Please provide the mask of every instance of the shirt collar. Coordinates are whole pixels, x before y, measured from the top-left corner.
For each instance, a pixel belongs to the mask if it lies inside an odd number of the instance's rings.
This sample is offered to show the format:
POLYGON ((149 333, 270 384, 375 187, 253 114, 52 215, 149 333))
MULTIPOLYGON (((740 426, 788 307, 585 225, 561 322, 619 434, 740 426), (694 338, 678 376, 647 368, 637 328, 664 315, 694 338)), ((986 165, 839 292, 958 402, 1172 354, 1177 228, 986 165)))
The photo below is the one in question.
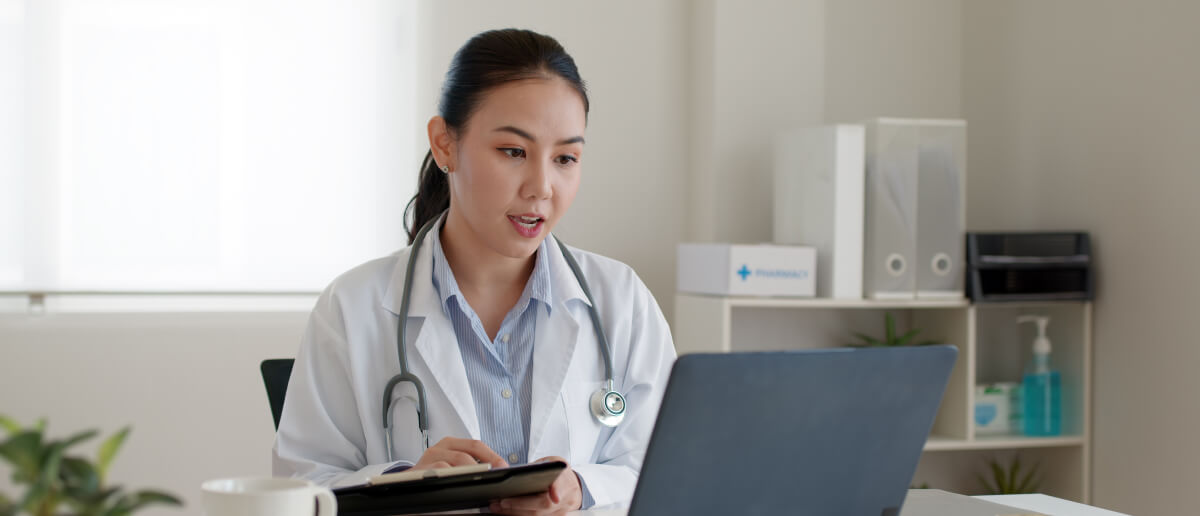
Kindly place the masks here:
MULTIPOLYGON (((426 236, 426 243, 430 246, 433 256, 433 270, 432 279, 435 291, 440 299, 443 309, 449 317, 449 304, 452 298, 457 298, 463 307, 467 304, 447 260, 440 242, 440 234, 441 224, 436 224, 426 236)), ((527 304, 532 300, 543 303, 549 313, 552 309, 553 301, 552 296, 550 262, 547 258, 548 247, 547 240, 543 239, 535 253, 535 266, 515 307, 519 312, 524 310, 527 304)))

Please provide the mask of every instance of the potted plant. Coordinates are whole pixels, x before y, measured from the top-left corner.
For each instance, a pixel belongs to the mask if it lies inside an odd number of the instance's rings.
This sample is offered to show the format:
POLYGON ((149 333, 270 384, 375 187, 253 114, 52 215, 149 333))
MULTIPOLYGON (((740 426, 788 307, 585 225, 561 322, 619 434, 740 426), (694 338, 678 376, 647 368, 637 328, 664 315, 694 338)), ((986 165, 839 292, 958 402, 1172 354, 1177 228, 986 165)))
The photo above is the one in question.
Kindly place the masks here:
POLYGON ((152 490, 125 492, 123 487, 108 485, 106 475, 115 455, 130 432, 130 427, 124 428, 101 443, 95 463, 83 457, 66 454, 70 448, 96 436, 99 431, 91 430, 81 432, 61 440, 48 439, 45 434, 46 425, 44 420, 26 429, 8 418, 0 415, 0 425, 7 433, 7 438, 0 443, 0 458, 11 464, 13 485, 28 486, 23 494, 12 498, 0 492, 0 516, 10 516, 23 513, 35 516, 59 516, 61 507, 68 514, 84 516, 125 516, 147 506, 155 504, 181 506, 180 500, 171 494, 152 490))
POLYGON ((853 347, 884 347, 907 346, 913 345, 918 346, 925 346, 938 344, 938 342, 930 340, 921 341, 914 344, 913 339, 920 333, 921 329, 913 329, 901 335, 897 332, 894 318, 890 312, 885 312, 885 336, 881 339, 876 338, 860 333, 855 332, 855 335, 860 341, 849 345, 853 347))
POLYGON ((1024 471, 1018 454, 1014 454, 1011 462, 1006 466, 994 458, 988 461, 987 465, 991 474, 990 479, 977 472, 976 477, 986 494, 1004 495, 1009 494, 1024 494, 1035 493, 1039 490, 1040 480, 1037 475, 1041 463, 1035 463, 1028 471, 1024 471))

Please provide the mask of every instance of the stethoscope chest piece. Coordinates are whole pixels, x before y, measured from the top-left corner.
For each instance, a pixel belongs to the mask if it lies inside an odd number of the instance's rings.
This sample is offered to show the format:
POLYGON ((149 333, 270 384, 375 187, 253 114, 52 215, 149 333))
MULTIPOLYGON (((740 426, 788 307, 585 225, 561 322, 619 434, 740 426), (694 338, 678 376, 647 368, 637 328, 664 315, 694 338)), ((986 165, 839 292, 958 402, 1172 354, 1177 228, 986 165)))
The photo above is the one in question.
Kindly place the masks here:
POLYGON ((616 427, 621 423, 625 415, 626 403, 625 398, 617 391, 605 388, 595 392, 592 396, 590 402, 591 409, 595 418, 602 424, 609 427, 616 427))

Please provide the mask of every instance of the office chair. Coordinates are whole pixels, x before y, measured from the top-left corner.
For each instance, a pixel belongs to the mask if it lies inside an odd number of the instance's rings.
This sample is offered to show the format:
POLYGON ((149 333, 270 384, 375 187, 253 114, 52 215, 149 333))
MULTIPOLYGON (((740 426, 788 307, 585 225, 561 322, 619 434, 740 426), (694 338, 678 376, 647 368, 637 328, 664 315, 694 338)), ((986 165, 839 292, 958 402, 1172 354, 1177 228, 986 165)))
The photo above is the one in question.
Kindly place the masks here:
POLYGON ((290 376, 295 359, 268 359, 262 361, 260 367, 276 429, 278 429, 290 376))

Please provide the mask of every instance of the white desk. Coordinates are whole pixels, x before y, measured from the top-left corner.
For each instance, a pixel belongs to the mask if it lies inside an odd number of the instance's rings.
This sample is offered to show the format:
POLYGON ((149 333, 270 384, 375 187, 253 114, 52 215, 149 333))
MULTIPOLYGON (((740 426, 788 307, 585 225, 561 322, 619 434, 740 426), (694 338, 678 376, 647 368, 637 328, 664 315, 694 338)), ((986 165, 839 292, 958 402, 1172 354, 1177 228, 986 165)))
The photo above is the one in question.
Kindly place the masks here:
POLYGON ((1123 514, 1041 494, 1023 494, 1021 495, 1006 495, 978 496, 977 498, 1013 507, 1035 511, 1055 516, 1127 516, 1123 514))
MULTIPOLYGON (((1052 516, 1126 516, 1122 514, 1041 494, 1031 494, 1029 495, 1006 495, 980 496, 976 498, 1008 506, 1052 516)), ((616 510, 610 509, 599 509, 597 510, 575 511, 568 514, 572 516, 627 516, 627 511, 623 509, 616 510)))

